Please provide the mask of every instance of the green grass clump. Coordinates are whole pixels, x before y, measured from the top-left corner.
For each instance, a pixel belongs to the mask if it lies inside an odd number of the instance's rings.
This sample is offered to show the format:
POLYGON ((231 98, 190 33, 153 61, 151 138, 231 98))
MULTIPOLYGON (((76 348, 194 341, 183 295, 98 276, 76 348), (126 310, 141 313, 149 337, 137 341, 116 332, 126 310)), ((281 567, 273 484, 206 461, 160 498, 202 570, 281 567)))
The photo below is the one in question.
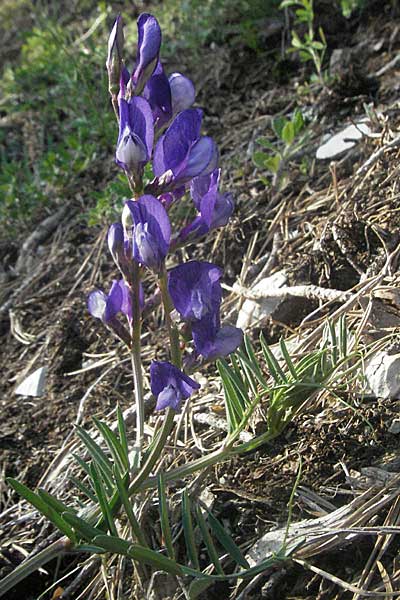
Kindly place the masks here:
POLYGON ((80 39, 76 28, 62 27, 52 20, 46 20, 28 31, 16 64, 6 66, 0 80, 1 109, 5 124, 0 130, 0 219, 9 232, 31 223, 32 217, 41 213, 44 205, 51 206, 56 202, 70 201, 72 196, 78 192, 82 197, 93 191, 99 183, 99 161, 111 155, 111 145, 115 137, 115 119, 109 105, 103 50, 107 37, 106 26, 87 39, 80 39))

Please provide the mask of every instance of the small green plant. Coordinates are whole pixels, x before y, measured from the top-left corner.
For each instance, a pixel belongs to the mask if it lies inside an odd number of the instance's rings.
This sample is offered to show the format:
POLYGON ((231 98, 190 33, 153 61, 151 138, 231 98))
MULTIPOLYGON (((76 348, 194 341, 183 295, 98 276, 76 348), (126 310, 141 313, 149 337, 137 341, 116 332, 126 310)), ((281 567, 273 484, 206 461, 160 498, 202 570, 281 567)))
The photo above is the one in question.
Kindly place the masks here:
POLYGON ((325 82, 324 76, 322 68, 327 46, 325 35, 321 27, 318 28, 318 40, 315 31, 314 21, 315 15, 313 5, 313 0, 284 0, 280 5, 280 9, 295 7, 296 25, 306 24, 307 30, 301 38, 296 30, 292 30, 292 47, 288 52, 298 52, 300 58, 303 62, 312 61, 315 68, 318 81, 324 86, 325 82))
MULTIPOLYGON (((305 126, 304 118, 300 110, 296 108, 291 119, 280 116, 272 120, 272 126, 273 130, 277 137, 277 142, 273 142, 268 138, 264 136, 257 139, 256 142, 265 149, 259 150, 253 153, 253 160, 256 166, 260 169, 269 171, 273 176, 272 181, 272 185, 275 189, 282 190, 286 185, 288 181, 287 166, 304 144, 308 136, 308 131, 304 132, 305 126)), ((261 176, 261 180, 268 185, 271 181, 261 176)))
POLYGON ((365 0, 340 0, 340 9, 343 16, 347 19, 351 17, 355 12, 362 9, 365 5, 365 0))

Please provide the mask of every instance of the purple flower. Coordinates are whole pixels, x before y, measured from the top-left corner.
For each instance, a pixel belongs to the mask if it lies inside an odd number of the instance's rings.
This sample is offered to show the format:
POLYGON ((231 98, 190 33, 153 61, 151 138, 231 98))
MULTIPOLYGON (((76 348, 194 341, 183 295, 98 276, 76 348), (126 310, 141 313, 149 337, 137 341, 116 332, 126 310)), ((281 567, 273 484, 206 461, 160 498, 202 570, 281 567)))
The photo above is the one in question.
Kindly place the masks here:
POLYGON ((222 270, 211 263, 196 261, 189 261, 170 270, 168 277, 168 290, 176 309, 184 320, 189 321, 198 321, 208 314, 219 314, 219 308, 222 297, 221 287, 219 281, 222 276, 222 270))
POLYGON ((119 89, 120 78, 122 65, 124 41, 123 28, 123 23, 121 15, 118 15, 110 35, 108 42, 108 51, 106 63, 109 79, 109 89, 111 93, 117 94, 119 89))
MULTIPOLYGON (((103 323, 112 327, 115 323, 116 319, 116 315, 120 312, 124 314, 130 323, 132 323, 132 301, 130 288, 124 279, 114 280, 108 295, 98 289, 89 294, 87 304, 90 315, 103 321, 103 323)), ((142 285, 140 283, 139 292, 139 304, 142 309, 144 306, 144 294, 142 285)))
POLYGON ((118 312, 123 312, 131 323, 132 315, 130 292, 123 279, 119 280, 114 280, 108 295, 99 290, 95 290, 88 295, 87 306, 90 314, 94 317, 100 319, 103 323, 114 331, 119 338, 129 345, 131 340, 127 330, 117 318, 118 312))
POLYGON ((159 24, 155 17, 146 13, 142 13, 139 17, 137 24, 138 28, 138 46, 136 66, 132 76, 132 81, 134 88, 135 96, 141 93, 147 81, 154 71, 157 65, 161 42, 161 32, 159 24))
POLYGON ((170 87, 172 109, 172 113, 175 115, 182 111, 191 107, 195 99, 195 89, 191 80, 179 73, 172 73, 168 79, 170 87))
POLYGON ((109 324, 116 316, 120 312, 123 299, 123 292, 120 284, 123 280, 118 281, 114 280, 108 295, 98 289, 90 293, 87 303, 88 309, 92 316, 101 320, 106 324, 109 324))
POLYGON ((126 202, 123 211, 122 219, 124 224, 125 234, 131 244, 133 257, 138 262, 154 270, 159 271, 165 258, 169 248, 171 229, 169 219, 165 209, 159 200, 150 195, 143 195, 136 201, 131 200, 126 202))
POLYGON ((222 271, 211 263, 192 261, 178 266, 169 272, 168 289, 174 305, 176 309, 183 319, 191 323, 193 340, 197 352, 206 358, 211 359, 217 356, 224 356, 234 351, 242 343, 243 335, 242 330, 229 326, 220 327, 220 306, 222 298, 222 292, 220 282, 222 271))
POLYGON ((156 409, 160 410, 168 407, 178 411, 182 400, 189 398, 193 392, 201 386, 171 363, 167 362, 153 361, 150 367, 151 391, 157 400, 156 409))
POLYGON ((172 117, 171 88, 167 77, 160 62, 158 64, 153 74, 148 81, 143 91, 143 95, 149 103, 152 110, 154 122, 154 128, 158 129, 168 123, 172 117))
POLYGON ((159 184, 164 192, 181 185, 194 177, 213 171, 217 167, 218 154, 215 142, 209 137, 200 135, 200 131, 202 119, 202 111, 198 109, 187 109, 177 115, 165 133, 159 140, 155 149, 153 164, 154 173, 159 180, 159 184))
POLYGON ((129 173, 136 179, 141 177, 144 166, 150 157, 152 149, 154 137, 153 118, 150 106, 144 98, 138 97, 134 97, 128 101, 121 97, 119 99, 119 112, 120 116, 119 133, 116 152, 116 161, 119 166, 129 173))
POLYGON ((200 214, 195 219, 180 232, 179 239, 184 240, 190 237, 195 238, 204 235, 213 229, 226 225, 234 209, 234 205, 232 195, 228 193, 222 195, 218 191, 218 186, 220 175, 220 169, 216 169, 210 174, 203 175, 194 179, 191 184, 191 195, 194 203, 200 214))
POLYGON ((220 356, 226 356, 236 350, 243 340, 243 333, 241 329, 228 325, 221 327, 217 324, 217 320, 214 315, 210 315, 198 321, 192 323, 192 334, 195 347, 198 353, 210 361, 220 356))
POLYGON ((129 257, 129 244, 125 239, 123 227, 121 223, 113 223, 108 230, 108 236, 107 238, 109 250, 118 268, 128 281, 130 281, 132 272, 132 265, 131 254, 129 257))

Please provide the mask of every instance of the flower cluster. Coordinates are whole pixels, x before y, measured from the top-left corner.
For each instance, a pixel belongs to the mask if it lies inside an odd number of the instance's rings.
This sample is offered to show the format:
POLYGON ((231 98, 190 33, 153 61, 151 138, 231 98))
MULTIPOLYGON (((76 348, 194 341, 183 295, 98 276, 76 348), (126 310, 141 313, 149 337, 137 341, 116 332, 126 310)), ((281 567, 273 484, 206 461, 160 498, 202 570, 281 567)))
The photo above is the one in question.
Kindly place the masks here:
MULTIPOLYGON (((209 262, 192 261, 181 264, 167 271, 165 264, 167 254, 179 246, 192 242, 213 229, 226 225, 233 211, 233 200, 231 194, 219 192, 220 173, 217 146, 212 138, 201 134, 203 111, 192 106, 195 100, 195 90, 192 82, 180 73, 166 74, 160 60, 161 32, 157 21, 151 14, 142 14, 138 20, 138 46, 135 66, 130 73, 124 62, 124 40, 122 18, 117 18, 109 39, 107 65, 110 91, 119 123, 119 129, 115 157, 116 163, 126 174, 132 190, 132 198, 125 203, 120 223, 111 224, 108 236, 109 250, 122 276, 120 280, 114 282, 108 295, 98 290, 91 293, 88 300, 88 309, 93 316, 99 318, 132 348, 140 325, 144 296, 140 281, 143 270, 148 269, 156 276, 171 329, 177 326, 170 315, 174 307, 190 333, 194 348, 194 356, 209 360, 229 354, 239 346, 242 340, 242 331, 232 326, 221 326, 220 317, 222 270, 209 262), (189 194, 198 215, 180 231, 173 232, 168 213, 170 205, 181 200, 189 194), (144 168, 150 161, 154 179, 145 186, 143 180, 144 168), (123 325, 118 317, 119 312, 127 317, 127 326, 123 325)), ((182 400, 188 398, 199 386, 181 370, 180 358, 173 363, 153 361, 150 369, 151 389, 157 400, 157 409, 169 407, 178 410, 182 400)), ((171 344, 176 343, 176 336, 170 335, 171 344)))

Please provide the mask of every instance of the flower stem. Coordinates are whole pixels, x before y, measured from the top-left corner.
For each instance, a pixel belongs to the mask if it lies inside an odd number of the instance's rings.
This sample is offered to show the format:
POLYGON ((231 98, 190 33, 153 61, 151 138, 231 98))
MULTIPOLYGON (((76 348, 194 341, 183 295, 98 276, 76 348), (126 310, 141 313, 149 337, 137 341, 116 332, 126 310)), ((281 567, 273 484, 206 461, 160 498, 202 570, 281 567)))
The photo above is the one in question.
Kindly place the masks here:
POLYGON ((167 273, 164 264, 159 275, 159 281, 158 281, 165 313, 165 318, 169 336, 170 344, 171 362, 180 369, 182 368, 182 359, 179 338, 179 332, 177 327, 171 318, 171 314, 174 308, 171 298, 168 291, 167 282, 167 273))
POLYGON ((140 298, 140 272, 139 265, 135 262, 133 266, 133 275, 131 285, 132 311, 132 318, 131 335, 132 339, 131 352, 131 357, 134 387, 134 395, 136 407, 136 440, 137 468, 140 464, 144 438, 144 402, 141 355, 141 321, 140 298))

